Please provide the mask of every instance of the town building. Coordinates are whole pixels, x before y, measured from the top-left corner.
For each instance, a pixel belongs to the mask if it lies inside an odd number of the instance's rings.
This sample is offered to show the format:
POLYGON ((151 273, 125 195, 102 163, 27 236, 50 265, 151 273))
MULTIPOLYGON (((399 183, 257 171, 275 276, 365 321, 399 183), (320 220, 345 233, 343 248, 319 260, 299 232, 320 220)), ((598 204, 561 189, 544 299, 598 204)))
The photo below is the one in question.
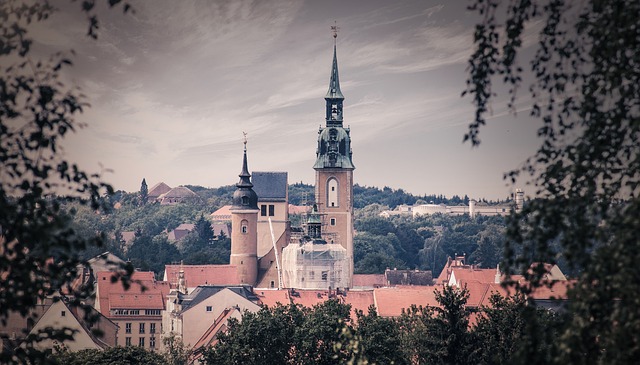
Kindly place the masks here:
POLYGON ((160 347, 160 335, 162 331, 162 312, 165 308, 166 298, 169 293, 169 283, 164 281, 156 281, 153 272, 145 272, 135 271, 131 278, 131 282, 128 288, 124 287, 121 281, 111 282, 113 272, 97 272, 97 286, 95 308, 119 327, 118 335, 115 342, 116 346, 139 346, 154 351, 160 347))

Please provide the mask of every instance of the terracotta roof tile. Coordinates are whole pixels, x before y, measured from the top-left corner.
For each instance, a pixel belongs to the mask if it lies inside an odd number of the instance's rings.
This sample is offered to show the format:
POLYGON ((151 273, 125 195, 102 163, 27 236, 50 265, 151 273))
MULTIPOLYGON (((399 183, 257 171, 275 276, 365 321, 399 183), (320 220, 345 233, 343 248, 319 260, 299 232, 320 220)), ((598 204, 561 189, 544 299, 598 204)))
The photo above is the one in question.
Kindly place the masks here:
POLYGON ((439 286, 399 286, 395 287, 378 288, 373 290, 375 303, 379 316, 390 317, 400 316, 403 309, 409 308, 411 305, 422 306, 440 306, 435 299, 434 290, 442 287, 439 286))
POLYGON ((237 270, 235 265, 165 265, 165 274, 164 279, 171 283, 172 288, 177 285, 179 270, 183 269, 187 288, 191 288, 203 285, 240 285, 241 283, 237 275, 237 270))
POLYGON ((355 287, 368 288, 381 287, 386 285, 385 274, 353 274, 352 286, 355 287))
POLYGON ((129 288, 126 290, 120 281, 113 283, 111 282, 112 272, 104 271, 96 273, 98 300, 101 314, 111 318, 110 309, 163 309, 166 296, 169 292, 169 287, 168 282, 162 281, 156 281, 153 272, 134 272, 132 276, 132 282, 129 288))

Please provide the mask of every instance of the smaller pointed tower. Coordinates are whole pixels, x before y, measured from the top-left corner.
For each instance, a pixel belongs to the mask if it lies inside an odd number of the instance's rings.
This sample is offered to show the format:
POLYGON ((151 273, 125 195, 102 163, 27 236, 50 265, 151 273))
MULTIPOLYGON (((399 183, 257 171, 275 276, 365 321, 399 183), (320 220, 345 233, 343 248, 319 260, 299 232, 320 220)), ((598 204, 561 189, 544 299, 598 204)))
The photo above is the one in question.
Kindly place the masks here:
POLYGON ((247 142, 245 133, 244 146, 244 153, 242 170, 239 176, 240 180, 236 185, 237 188, 233 196, 233 204, 231 208, 232 218, 231 251, 230 264, 236 266, 238 278, 242 284, 256 285, 258 269, 257 252, 257 221, 259 209, 257 205, 258 197, 254 191, 247 165, 247 150, 246 146, 247 142))

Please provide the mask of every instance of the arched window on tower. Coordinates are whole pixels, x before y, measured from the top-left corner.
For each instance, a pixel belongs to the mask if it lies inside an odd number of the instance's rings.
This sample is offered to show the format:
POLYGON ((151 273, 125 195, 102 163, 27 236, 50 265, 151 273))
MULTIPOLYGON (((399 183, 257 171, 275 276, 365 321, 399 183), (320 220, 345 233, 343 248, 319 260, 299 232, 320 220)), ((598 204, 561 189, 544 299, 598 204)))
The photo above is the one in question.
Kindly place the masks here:
POLYGON ((339 201, 338 196, 339 198, 338 189, 338 183, 337 179, 333 178, 330 178, 327 182, 327 207, 338 207, 339 205, 339 201))
POLYGON ((241 223, 241 231, 243 234, 247 234, 248 230, 248 221, 246 220, 242 220, 241 223))

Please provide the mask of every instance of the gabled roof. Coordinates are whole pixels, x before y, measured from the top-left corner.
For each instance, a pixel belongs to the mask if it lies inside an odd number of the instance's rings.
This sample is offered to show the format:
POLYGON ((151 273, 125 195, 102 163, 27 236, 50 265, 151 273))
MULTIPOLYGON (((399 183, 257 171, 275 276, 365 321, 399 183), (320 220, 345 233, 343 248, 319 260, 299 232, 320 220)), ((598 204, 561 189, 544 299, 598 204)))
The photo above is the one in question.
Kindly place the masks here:
POLYGON ((246 299, 255 303, 259 300, 257 296, 253 294, 249 287, 245 286, 197 286, 192 292, 187 295, 180 295, 180 303, 182 307, 181 312, 184 312, 197 305, 206 299, 224 290, 229 290, 246 299))
POLYGON ((214 212, 210 215, 210 218, 214 221, 229 221, 231 220, 231 216, 232 214, 230 208, 233 206, 229 205, 225 205, 214 212))
POLYGON ((287 201, 287 184, 288 172, 256 172, 254 171, 252 175, 253 190, 255 191, 258 196, 259 201, 274 201, 272 202, 281 201, 287 201))
POLYGON ((451 276, 454 277, 457 283, 462 282, 468 282, 477 281, 481 283, 495 283, 496 269, 480 269, 472 267, 451 267, 451 276))
POLYGON ((160 198, 193 198, 197 197, 197 194, 190 190, 189 188, 181 186, 178 186, 161 195, 160 198))
MULTIPOLYGON (((104 349, 110 346, 107 343, 94 335, 83 318, 85 316, 78 312, 80 309, 76 307, 70 307, 62 297, 61 300, 53 303, 39 319, 35 326, 31 330, 30 334, 36 334, 46 327, 52 327, 57 329, 68 328, 76 332, 72 341, 65 341, 64 345, 72 351, 76 351, 84 349, 104 349)), ((104 321, 105 324, 115 327, 116 325, 107 318, 98 313, 98 321, 104 321)), ((37 347, 43 347, 48 348, 54 345, 49 339, 36 344, 37 347)))
POLYGON ((220 315, 205 332, 192 348, 196 354, 195 359, 201 357, 201 348, 205 348, 210 346, 214 346, 217 342, 217 335, 222 332, 226 331, 227 327, 227 323, 230 318, 239 318, 243 315, 238 307, 231 307, 225 309, 220 315))
POLYGON ((184 271, 184 275, 187 287, 192 288, 204 285, 237 285, 241 284, 240 280, 237 275, 237 269, 235 265, 165 265, 165 269, 164 280, 169 282, 172 288, 177 287, 178 275, 181 269, 184 271))
POLYGON ((467 282, 463 281, 459 283, 461 288, 466 288, 469 293, 469 297, 467 301, 467 306, 470 307, 490 306, 489 298, 494 294, 499 294, 504 297, 510 296, 510 292, 499 284, 493 283, 484 283, 476 281, 467 282))
POLYGON ((169 287, 168 282, 162 281, 156 281, 153 272, 143 272, 135 271, 132 276, 130 288, 126 289, 119 280, 112 284, 111 279, 113 272, 99 272, 96 274, 97 286, 97 291, 96 306, 103 315, 111 318, 110 309, 164 309, 166 296, 169 292, 169 287))
POLYGON ((171 187, 170 187, 163 182, 160 182, 156 184, 148 191, 148 196, 151 198, 156 198, 165 193, 166 193, 171 190, 171 187))

